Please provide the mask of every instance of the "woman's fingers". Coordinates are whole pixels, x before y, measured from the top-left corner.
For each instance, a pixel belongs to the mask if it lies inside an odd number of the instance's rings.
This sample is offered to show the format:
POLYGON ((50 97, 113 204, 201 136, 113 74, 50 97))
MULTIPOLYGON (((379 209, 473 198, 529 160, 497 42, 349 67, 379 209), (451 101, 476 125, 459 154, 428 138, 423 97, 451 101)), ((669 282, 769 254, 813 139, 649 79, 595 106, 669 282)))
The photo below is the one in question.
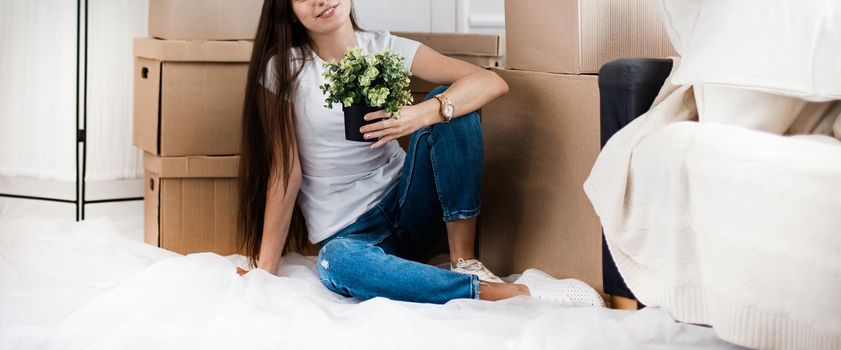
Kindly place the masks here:
POLYGON ((407 134, 405 125, 404 125, 398 121, 390 120, 389 120, 369 125, 370 129, 363 133, 363 138, 370 139, 383 138, 387 136, 394 136, 394 138, 397 138, 406 134, 407 134), (377 125, 375 124, 386 123, 381 125, 377 125))
POLYGON ((387 112, 382 110, 366 114, 365 120, 386 119, 360 127, 360 132, 363 133, 363 138, 367 140, 380 139, 370 147, 372 150, 383 145, 390 141, 408 134, 411 127, 407 124, 411 118, 391 119, 387 112))
POLYGON ((387 119, 382 121, 366 125, 360 128, 360 132, 364 133, 381 131, 392 127, 396 125, 396 120, 387 119))
POLYGON ((367 134, 371 137, 366 137, 366 139, 373 139, 378 138, 380 139, 369 148, 374 149, 383 145, 392 140, 394 140, 409 134, 405 127, 398 125, 393 127, 380 132, 372 133, 367 134))
POLYGON ((372 139, 380 138, 393 133, 396 131, 392 129, 386 129, 384 130, 376 131, 363 134, 363 138, 367 140, 372 139))
POLYGON ((383 119, 391 117, 388 113, 383 110, 379 110, 374 112, 369 113, 364 116, 364 120, 368 121, 378 119, 383 119))
POLYGON ((379 147, 387 143, 388 142, 397 138, 398 137, 393 135, 389 135, 382 138, 372 145, 371 144, 370 149, 374 149, 379 147))

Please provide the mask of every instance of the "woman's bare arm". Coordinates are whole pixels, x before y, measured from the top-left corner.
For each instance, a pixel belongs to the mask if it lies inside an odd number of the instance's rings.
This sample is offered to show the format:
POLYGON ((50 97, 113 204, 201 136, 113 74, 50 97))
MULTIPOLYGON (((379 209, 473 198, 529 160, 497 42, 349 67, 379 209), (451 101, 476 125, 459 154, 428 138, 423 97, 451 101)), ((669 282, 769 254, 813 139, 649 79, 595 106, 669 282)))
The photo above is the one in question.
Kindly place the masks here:
POLYGON ((273 181, 270 181, 267 193, 263 233, 257 267, 276 275, 282 251, 287 238, 294 208, 301 181, 301 171, 296 150, 294 154, 295 162, 286 188, 283 188, 283 181, 282 176, 275 176, 273 181))
MULTIPOLYGON (((284 188, 284 176, 281 170, 280 164, 285 161, 282 157, 279 148, 274 152, 275 156, 273 173, 267 186, 266 203, 264 217, 263 231, 257 267, 276 275, 282 251, 288 235, 292 216, 298 192, 300 188, 302 175, 296 141, 291 144, 293 163, 287 186, 284 188)), ((269 108, 275 108, 271 104, 271 100, 269 108)), ((270 93, 266 96, 275 96, 270 93)), ((291 113, 291 107, 287 113, 291 113)))
MULTIPOLYGON (((449 85, 446 94, 455 106, 457 116, 479 109, 488 103, 508 92, 508 86, 504 80, 495 73, 469 63, 443 55, 425 45, 420 45, 417 51, 412 64, 412 71, 415 76, 435 84, 449 85)), ((439 108, 439 102, 433 99, 417 104, 426 110, 426 114, 437 117, 439 108)))

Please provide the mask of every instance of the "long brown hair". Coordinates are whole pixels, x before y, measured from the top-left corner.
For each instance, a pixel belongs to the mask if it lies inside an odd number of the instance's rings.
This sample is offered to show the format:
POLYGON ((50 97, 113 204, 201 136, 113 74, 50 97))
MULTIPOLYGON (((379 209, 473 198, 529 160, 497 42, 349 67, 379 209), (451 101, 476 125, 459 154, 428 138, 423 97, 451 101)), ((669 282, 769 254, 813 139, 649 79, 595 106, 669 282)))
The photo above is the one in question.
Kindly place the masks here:
MULTIPOLYGON (((239 203, 237 222, 237 243, 239 251, 246 254, 252 267, 256 267, 262 239, 267 193, 270 179, 278 177, 278 170, 284 182, 283 189, 287 188, 294 162, 295 124, 292 107, 293 85, 315 45, 303 25, 295 17, 290 0, 265 0, 263 6, 255 39, 248 72, 243 116, 241 152, 238 181, 239 203), (264 84, 274 84, 269 90, 260 86, 260 81, 266 74, 267 65, 273 56, 273 69, 276 73, 274 81, 268 80, 264 84), (296 60, 296 66, 291 65, 292 48, 297 48, 304 59, 296 60)), ((301 251, 307 246, 307 230, 300 210, 296 204, 291 221, 284 252, 301 251)), ((351 8, 350 17, 354 30, 361 30, 357 24, 351 8)))

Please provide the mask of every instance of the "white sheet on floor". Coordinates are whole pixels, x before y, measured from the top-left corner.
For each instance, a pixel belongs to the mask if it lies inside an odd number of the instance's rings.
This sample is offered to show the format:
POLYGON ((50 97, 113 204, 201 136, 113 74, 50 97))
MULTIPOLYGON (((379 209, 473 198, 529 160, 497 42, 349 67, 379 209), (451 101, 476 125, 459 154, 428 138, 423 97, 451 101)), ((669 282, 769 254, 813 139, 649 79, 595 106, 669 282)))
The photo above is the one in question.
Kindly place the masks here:
POLYGON ((666 309, 679 321, 712 325, 718 335, 737 344, 758 348, 841 349, 841 237, 841 142, 832 137, 816 135, 786 137, 742 128, 711 123, 698 123, 692 88, 667 83, 650 110, 616 134, 603 149, 585 185, 585 190, 601 220, 610 250, 625 281, 641 302, 666 309))
POLYGON ((330 293, 316 278, 312 257, 289 255, 279 269, 280 278, 257 269, 240 278, 235 272, 235 266, 244 266, 243 256, 223 257, 209 252, 182 256, 119 236, 111 220, 102 218, 76 223, 28 216, 0 222, 0 348, 7 349, 246 349, 325 349, 330 348, 353 349, 530 349, 733 348, 713 335, 709 328, 676 323, 664 312, 653 307, 635 313, 596 308, 568 310, 522 297, 496 303, 465 300, 454 301, 442 306, 407 303, 377 298, 362 303, 330 293))

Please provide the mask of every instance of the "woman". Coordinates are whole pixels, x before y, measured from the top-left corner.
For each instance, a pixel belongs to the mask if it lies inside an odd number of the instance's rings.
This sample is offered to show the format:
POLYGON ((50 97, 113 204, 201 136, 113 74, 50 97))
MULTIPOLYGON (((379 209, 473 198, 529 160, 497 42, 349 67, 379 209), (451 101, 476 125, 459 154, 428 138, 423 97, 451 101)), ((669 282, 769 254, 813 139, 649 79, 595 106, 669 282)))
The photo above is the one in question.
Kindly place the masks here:
POLYGON ((498 300, 526 294, 575 306, 602 305, 602 298, 591 288, 578 280, 556 280, 536 270, 528 270, 516 283, 506 284, 475 259, 473 250, 480 196, 483 147, 478 114, 474 111, 508 91, 506 83, 495 74, 459 60, 448 58, 417 42, 382 32, 366 32, 359 29, 353 16, 351 0, 265 0, 257 33, 247 82, 240 175, 239 241, 250 259, 251 265, 274 274, 287 241, 301 246, 305 239, 322 245, 317 261, 317 271, 324 285, 335 293, 363 300, 379 296, 402 301, 441 303, 458 298, 498 300), (361 47, 366 55, 386 48, 401 53, 413 75, 437 84, 452 85, 434 90, 423 103, 402 108, 400 119, 392 120, 381 110, 364 116, 377 122, 360 128, 365 138, 377 141, 372 144, 344 140, 342 110, 337 104, 332 110, 324 107, 325 97, 318 88, 323 82, 323 62, 340 60, 348 48, 361 47), (438 237, 448 238, 451 261, 450 270, 420 263, 435 246, 438 237), (411 135, 407 153, 398 146, 397 137, 411 135), (452 116, 442 106, 456 110, 452 116))

